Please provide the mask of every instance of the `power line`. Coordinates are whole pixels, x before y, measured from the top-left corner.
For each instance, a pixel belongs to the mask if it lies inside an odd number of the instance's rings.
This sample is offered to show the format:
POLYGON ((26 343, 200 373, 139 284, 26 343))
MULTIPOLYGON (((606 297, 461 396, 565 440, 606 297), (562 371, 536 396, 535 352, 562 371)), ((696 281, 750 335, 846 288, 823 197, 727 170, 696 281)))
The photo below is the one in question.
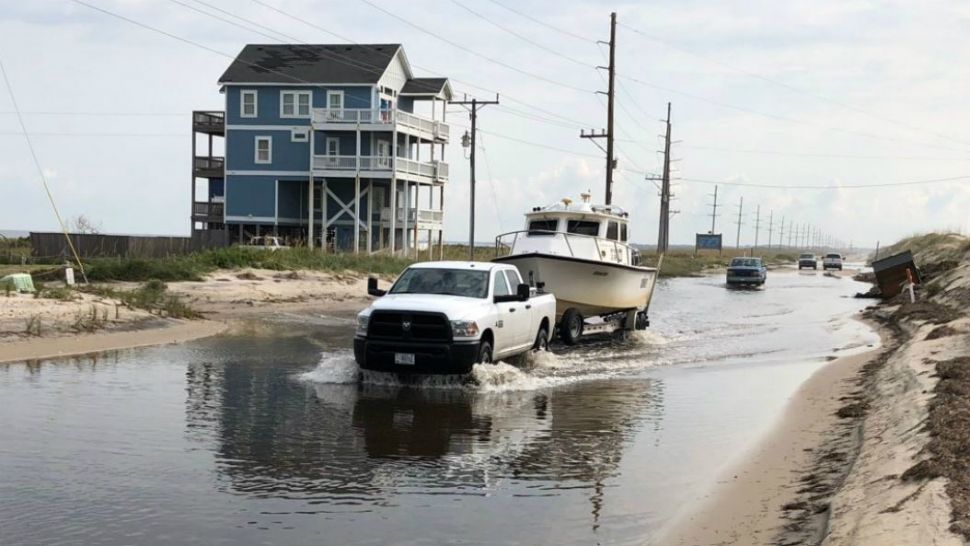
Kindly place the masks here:
POLYGON ((572 37, 585 42, 595 42, 596 40, 579 35, 575 33, 552 25, 509 6, 496 0, 488 0, 491 2, 509 11, 532 21, 540 25, 560 33, 564 35, 572 37))
POLYGON ((835 185, 783 185, 761 184, 707 180, 703 179, 683 178, 682 180, 689 182, 740 187, 746 187, 793 190, 798 189, 826 190, 875 188, 940 183, 970 179, 970 175, 962 175, 962 176, 887 183, 863 184, 835 185))
POLYGON ((779 150, 737 149, 713 146, 684 144, 683 147, 692 149, 736 153, 756 154, 790 156, 801 157, 819 157, 836 158, 859 159, 876 159, 881 160, 888 159, 911 160, 940 161, 970 161, 970 157, 959 158, 955 157, 950 158, 940 157, 914 156, 884 155, 845 154, 835 153, 813 152, 791 152, 779 150))
POLYGON ((660 43, 670 48, 695 57, 702 60, 768 83, 781 87, 797 94, 810 97, 833 104, 841 108, 849 110, 877 119, 901 126, 911 130, 917 130, 947 140, 965 143, 946 135, 904 122, 883 116, 829 97, 810 91, 802 89, 778 80, 773 79, 751 71, 746 70, 725 62, 704 56, 685 48, 678 46, 628 25, 620 23, 622 26, 653 41, 660 43))
POLYGON ((435 38, 456 48, 475 56, 507 69, 540 81, 574 91, 582 93, 594 93, 595 91, 583 88, 564 82, 539 75, 532 71, 519 68, 474 50, 423 27, 376 4, 369 0, 358 0, 377 10, 419 31, 435 38))
MULTIPOLYGON (((192 115, 188 112, 96 112, 74 111, 22 111, 20 115, 28 116, 32 115, 41 116, 80 116, 103 117, 143 117, 156 116, 160 117, 167 116, 178 116, 182 117, 192 115)), ((10 111, 0 111, 1 115, 16 115, 18 112, 10 111)))
POLYGON ((455 0, 449 0, 454 4, 462 8, 476 17, 481 19, 507 33, 545 52, 568 61, 575 64, 589 68, 595 68, 594 65, 564 54, 556 50, 543 45, 504 26, 491 20, 480 13, 455 0))
POLYGON ((66 226, 62 218, 58 209, 48 182, 47 177, 36 153, 30 134, 27 129, 20 112, 19 105, 3 63, 0 60, 0 73, 9 94, 14 110, 17 114, 17 118, 22 131, 22 135, 25 139, 34 164, 41 179, 44 188, 58 223, 65 237, 77 264, 80 272, 86 284, 88 281, 83 264, 80 259, 72 239, 68 236, 66 226))
MULTIPOLYGON (((283 16, 352 44, 364 47, 366 46, 320 25, 293 14, 260 0, 251 0, 251 1, 283 16)), ((567 122, 575 123, 585 128, 591 124, 569 118, 557 113, 515 98, 503 92, 503 98, 549 116, 561 119, 567 122)), ((498 91, 445 75, 439 71, 427 67, 411 63, 414 67, 439 77, 447 77, 452 81, 493 95, 499 92, 498 91)))

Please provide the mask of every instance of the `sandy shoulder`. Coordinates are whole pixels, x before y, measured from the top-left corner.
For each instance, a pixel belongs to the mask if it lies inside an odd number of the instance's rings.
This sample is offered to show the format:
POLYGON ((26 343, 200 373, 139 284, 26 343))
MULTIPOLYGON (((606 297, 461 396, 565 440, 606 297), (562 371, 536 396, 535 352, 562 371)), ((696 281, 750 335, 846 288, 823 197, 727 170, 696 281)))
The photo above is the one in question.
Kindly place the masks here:
MULTIPOLYGON (((0 297, 0 362, 6 362, 59 357, 102 351, 187 341, 219 334, 243 322, 256 320, 274 313, 348 312, 366 307, 370 300, 366 293, 366 277, 360 275, 303 271, 286 272, 252 269, 216 271, 200 282, 168 282, 168 292, 179 297, 204 316, 204 321, 162 318, 140 309, 129 308, 117 300, 81 293, 67 301, 35 297, 27 294, 0 297), (78 320, 97 316, 98 326, 87 331, 77 327, 78 320), (40 335, 27 333, 27 323, 36 318, 41 325, 40 335)), ((140 283, 105 283, 115 289, 130 290, 138 287, 140 283)))
POLYGON ((706 504, 671 524, 656 540, 655 544, 692 546, 711 545, 745 545, 772 544, 786 520, 781 507, 794 499, 800 486, 795 476, 813 463, 813 450, 825 441, 839 418, 835 414, 842 403, 840 399, 854 389, 851 380, 864 365, 876 357, 881 349, 835 359, 818 370, 796 391, 773 430, 750 452, 739 465, 727 471, 717 483, 706 504))

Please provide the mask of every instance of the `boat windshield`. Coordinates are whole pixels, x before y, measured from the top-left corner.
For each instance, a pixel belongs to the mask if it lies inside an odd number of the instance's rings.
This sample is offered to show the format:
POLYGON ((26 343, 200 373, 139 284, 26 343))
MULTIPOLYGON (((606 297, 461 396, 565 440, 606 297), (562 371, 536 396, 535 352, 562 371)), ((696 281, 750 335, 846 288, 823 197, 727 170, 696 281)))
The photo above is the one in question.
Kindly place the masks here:
POLYGON ((530 221, 528 231, 528 236, 550 236, 554 234, 552 232, 557 231, 558 223, 558 219, 544 219, 542 220, 534 220, 530 221))
POLYGON ((568 233, 591 236, 599 236, 599 222, 595 222, 578 220, 569 220, 567 228, 568 233))
POLYGON ((450 295, 477 298, 486 298, 488 290, 488 271, 479 271, 437 268, 409 268, 401 276, 389 291, 393 294, 427 294, 450 295))
POLYGON ((733 258, 730 264, 731 267, 760 267, 761 263, 759 258, 733 258))

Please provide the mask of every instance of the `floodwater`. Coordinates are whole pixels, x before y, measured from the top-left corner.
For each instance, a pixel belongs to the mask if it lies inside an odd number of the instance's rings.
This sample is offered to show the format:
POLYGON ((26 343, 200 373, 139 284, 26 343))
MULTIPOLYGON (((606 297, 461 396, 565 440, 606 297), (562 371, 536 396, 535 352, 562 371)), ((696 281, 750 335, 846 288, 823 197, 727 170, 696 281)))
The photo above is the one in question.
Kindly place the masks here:
POLYGON ((712 483, 770 429, 794 390, 827 359, 879 343, 875 334, 849 317, 867 303, 847 296, 866 288, 852 280, 815 273, 771 272, 764 290, 727 290, 721 277, 668 280, 658 285, 649 330, 624 341, 599 340, 567 352, 560 348, 514 367, 504 363, 474 369, 472 381, 427 381, 405 386, 387 376, 368 376, 360 383, 350 352, 353 317, 281 315, 242 334, 171 346, 123 351, 82 358, 0 366, 0 544, 588 544, 644 544, 680 512, 694 510, 712 483))

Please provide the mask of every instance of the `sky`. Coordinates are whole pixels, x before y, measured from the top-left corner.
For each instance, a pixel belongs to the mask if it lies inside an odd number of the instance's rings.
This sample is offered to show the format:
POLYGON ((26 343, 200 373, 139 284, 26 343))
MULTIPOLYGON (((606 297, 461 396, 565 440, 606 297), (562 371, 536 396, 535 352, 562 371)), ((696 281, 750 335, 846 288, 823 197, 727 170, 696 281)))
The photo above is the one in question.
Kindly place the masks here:
MULTIPOLYGON (((457 94, 489 99, 498 91, 501 105, 481 109, 476 234, 479 242, 522 227, 524 211, 590 190, 596 202, 604 200, 604 155, 591 141, 578 138, 580 130, 606 126, 605 73, 594 66, 607 64, 610 11, 617 12, 616 170, 613 202, 630 211, 632 239, 640 243, 656 243, 659 207, 657 187, 644 178, 661 170, 666 103, 672 102, 674 193, 671 243, 686 244, 711 228, 711 196, 717 183, 718 207, 715 230, 734 246, 741 198, 741 245, 767 239, 770 214, 776 243, 779 223, 814 226, 857 247, 875 247, 913 233, 941 229, 970 232, 970 37, 970 4, 959 1, 786 0, 670 0, 643 2, 504 0, 352 0, 337 3, 306 0, 82 0, 169 34, 163 35, 70 0, 7 1, 0 9, 0 55, 62 216, 84 215, 111 233, 188 235, 190 200, 190 111, 223 107, 217 79, 245 43, 402 43, 416 76, 449 76, 457 94), (869 188, 850 187, 952 178, 956 180, 869 188)), ((0 92, 0 229, 51 230, 58 226, 4 87, 0 92)), ((446 189, 445 240, 465 240, 468 234, 468 165, 458 137, 445 150, 452 174, 446 189)), ((447 113, 454 137, 466 131, 468 114, 455 105, 447 113)))

